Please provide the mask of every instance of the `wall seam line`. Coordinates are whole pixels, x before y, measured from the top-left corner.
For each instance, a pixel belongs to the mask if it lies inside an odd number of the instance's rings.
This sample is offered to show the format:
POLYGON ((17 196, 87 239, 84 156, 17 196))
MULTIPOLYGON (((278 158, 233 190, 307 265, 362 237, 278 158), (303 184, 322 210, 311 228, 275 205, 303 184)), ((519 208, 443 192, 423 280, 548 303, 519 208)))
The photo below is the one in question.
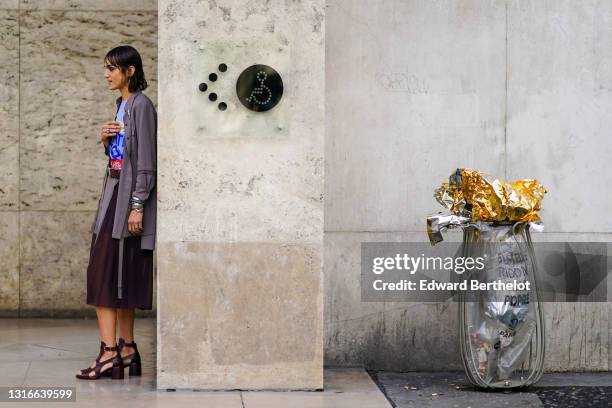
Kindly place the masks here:
POLYGON ((505 4, 505 93, 504 95, 505 99, 504 122, 504 179, 508 180, 508 146, 507 141, 508 107, 508 1, 505 4))
POLYGON ((17 316, 21 317, 22 302, 21 289, 22 265, 22 258, 21 254, 22 238, 21 203, 21 120, 21 106, 22 102, 21 95, 21 24, 22 20, 21 7, 21 0, 18 3, 17 14, 18 54, 18 73, 17 77, 18 91, 18 112, 17 116, 18 120, 18 169, 17 173, 18 177, 18 229, 18 267, 18 293, 17 316))

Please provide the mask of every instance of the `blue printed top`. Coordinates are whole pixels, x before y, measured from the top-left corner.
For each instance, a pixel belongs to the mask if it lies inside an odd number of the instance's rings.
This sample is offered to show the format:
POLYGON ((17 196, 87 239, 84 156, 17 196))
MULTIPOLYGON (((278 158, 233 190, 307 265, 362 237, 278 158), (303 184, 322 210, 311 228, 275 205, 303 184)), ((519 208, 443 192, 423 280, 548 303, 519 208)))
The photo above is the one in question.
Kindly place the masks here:
POLYGON ((124 140, 125 136, 124 131, 124 111, 127 100, 122 100, 121 104, 117 113, 115 120, 120 123, 120 130, 118 134, 111 140, 109 147, 110 167, 114 169, 121 169, 122 165, 124 150, 124 140))

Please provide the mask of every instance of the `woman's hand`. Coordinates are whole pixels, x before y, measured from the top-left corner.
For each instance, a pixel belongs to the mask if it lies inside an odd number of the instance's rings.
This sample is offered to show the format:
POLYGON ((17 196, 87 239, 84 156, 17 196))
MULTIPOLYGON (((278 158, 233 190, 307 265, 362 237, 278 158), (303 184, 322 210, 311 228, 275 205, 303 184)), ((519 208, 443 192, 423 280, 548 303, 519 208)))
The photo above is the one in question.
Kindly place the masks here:
POLYGON ((102 124, 101 134, 101 138, 102 143, 108 146, 109 142, 109 139, 117 135, 121 131, 120 123, 116 121, 109 121, 102 124))
POLYGON ((143 217, 143 212, 139 212, 131 209, 128 220, 128 230, 130 234, 134 235, 138 235, 142 233, 143 229, 143 225, 142 221, 143 217))

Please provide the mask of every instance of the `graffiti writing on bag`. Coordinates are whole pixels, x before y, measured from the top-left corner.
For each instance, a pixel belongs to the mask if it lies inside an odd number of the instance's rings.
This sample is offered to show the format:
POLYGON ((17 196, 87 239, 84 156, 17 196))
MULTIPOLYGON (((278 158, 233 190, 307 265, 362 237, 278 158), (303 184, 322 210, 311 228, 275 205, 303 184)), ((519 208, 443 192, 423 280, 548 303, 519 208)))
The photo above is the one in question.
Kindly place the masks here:
POLYGON ((529 293, 525 293, 527 294, 510 295, 506 295, 504 298, 504 305, 517 306, 529 304, 529 293))
POLYGON ((526 264, 526 258, 523 253, 515 251, 509 252, 501 252, 497 254, 498 269, 500 278, 509 279, 518 279, 527 277, 526 264))
POLYGON ((526 259, 525 255, 523 253, 519 252, 501 252, 497 254, 499 264, 511 264, 524 263, 526 259))

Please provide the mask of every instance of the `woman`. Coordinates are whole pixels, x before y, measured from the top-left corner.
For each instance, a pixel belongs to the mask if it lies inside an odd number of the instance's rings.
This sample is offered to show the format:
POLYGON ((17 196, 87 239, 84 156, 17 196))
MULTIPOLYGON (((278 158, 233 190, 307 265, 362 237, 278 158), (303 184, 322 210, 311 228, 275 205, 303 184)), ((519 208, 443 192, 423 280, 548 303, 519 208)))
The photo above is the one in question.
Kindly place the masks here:
POLYGON ((80 371, 75 377, 82 379, 97 379, 104 375, 111 375, 114 380, 124 378, 124 366, 130 366, 129 375, 141 375, 141 361, 133 335, 135 308, 152 310, 153 266, 153 253, 155 242, 156 216, 156 165, 157 115, 153 103, 142 91, 147 87, 141 58, 137 50, 129 46, 119 46, 109 51, 104 60, 104 76, 110 90, 118 90, 121 96, 116 101, 118 107, 115 120, 102 124, 101 139, 109 159, 97 212, 90 230, 92 234, 89 264, 87 270, 87 303, 96 307, 101 342, 99 355, 89 367, 80 371), (116 342, 116 320, 119 324, 119 343, 116 342))

